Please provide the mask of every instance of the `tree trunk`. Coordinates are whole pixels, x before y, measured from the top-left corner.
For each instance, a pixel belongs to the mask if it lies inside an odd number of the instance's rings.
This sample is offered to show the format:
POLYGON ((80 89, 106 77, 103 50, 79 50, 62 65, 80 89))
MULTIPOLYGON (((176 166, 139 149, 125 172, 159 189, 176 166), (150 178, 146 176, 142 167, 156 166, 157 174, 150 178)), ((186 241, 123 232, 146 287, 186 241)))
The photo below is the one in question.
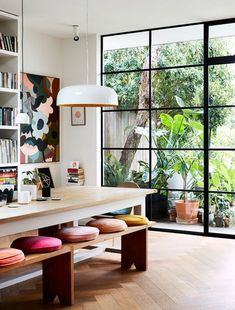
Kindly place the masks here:
MULTIPOLYGON (((146 124, 148 120, 148 111, 138 111, 134 125, 127 137, 124 147, 125 148, 122 152, 120 157, 119 162, 127 168, 128 172, 131 166, 131 165, 136 153, 136 150, 128 150, 131 148, 137 148, 139 144, 141 139, 141 135, 136 133, 135 131, 136 127, 145 127, 146 124)), ((141 75, 140 85, 139 90, 139 100, 138 109, 148 109, 149 107, 149 75, 147 71, 143 71, 141 75)), ((143 68, 148 68, 148 60, 149 60, 148 56, 147 56, 144 62, 143 68)))

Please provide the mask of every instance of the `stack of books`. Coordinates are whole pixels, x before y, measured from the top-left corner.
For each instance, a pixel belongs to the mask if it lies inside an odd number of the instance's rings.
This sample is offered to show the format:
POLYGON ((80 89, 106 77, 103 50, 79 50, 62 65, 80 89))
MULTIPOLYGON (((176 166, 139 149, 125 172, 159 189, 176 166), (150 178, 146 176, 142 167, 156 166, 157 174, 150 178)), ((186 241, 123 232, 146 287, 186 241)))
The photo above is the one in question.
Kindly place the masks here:
POLYGON ((70 185, 71 183, 79 185, 84 185, 85 180, 84 171, 82 168, 68 168, 67 171, 67 181, 70 185))
POLYGON ((13 139, 0 139, 0 162, 1 164, 8 163, 16 163, 17 161, 17 141, 13 139))
POLYGON ((17 52, 18 50, 18 45, 17 38, 18 37, 14 36, 5 35, 0 32, 0 49, 1 49, 13 52, 17 52))
POLYGON ((0 107, 0 125, 3 125, 12 126, 16 125, 15 120, 18 113, 18 109, 16 108, 4 107, 0 107))
POLYGON ((10 167, 8 168, 0 168, 0 185, 14 185, 14 190, 18 189, 17 188, 17 168, 15 167, 10 168, 10 167))
POLYGON ((4 72, 0 72, 0 87, 13 89, 17 89, 18 85, 17 80, 18 80, 17 75, 16 73, 4 72))

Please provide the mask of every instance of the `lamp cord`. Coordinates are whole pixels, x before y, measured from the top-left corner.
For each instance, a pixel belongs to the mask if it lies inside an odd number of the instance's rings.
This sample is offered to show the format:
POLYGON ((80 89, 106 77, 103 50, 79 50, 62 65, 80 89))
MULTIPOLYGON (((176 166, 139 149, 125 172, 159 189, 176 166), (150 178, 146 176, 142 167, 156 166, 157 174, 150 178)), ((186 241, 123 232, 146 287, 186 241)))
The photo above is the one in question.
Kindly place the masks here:
POLYGON ((88 10, 88 0, 86 0, 86 73, 87 71, 86 78, 86 82, 88 86, 89 83, 89 60, 88 45, 88 17, 89 19, 88 10))

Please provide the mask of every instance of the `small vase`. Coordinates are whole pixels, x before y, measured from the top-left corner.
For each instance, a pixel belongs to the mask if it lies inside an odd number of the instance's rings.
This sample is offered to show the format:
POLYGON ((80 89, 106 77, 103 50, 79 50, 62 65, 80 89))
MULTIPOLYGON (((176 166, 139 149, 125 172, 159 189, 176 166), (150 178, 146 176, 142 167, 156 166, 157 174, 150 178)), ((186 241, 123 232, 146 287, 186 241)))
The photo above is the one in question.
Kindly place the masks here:
POLYGON ((31 194, 31 198, 32 200, 36 200, 37 198, 37 185, 28 185, 24 184, 21 186, 21 190, 25 191, 29 191, 31 194))

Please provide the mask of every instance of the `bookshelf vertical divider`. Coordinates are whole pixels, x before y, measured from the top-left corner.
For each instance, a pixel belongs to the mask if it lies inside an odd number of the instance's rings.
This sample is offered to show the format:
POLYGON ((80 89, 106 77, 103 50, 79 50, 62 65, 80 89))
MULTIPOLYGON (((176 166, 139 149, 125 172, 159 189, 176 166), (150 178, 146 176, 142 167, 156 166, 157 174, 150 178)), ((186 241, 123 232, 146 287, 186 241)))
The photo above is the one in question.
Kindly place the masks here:
MULTIPOLYGON (((21 39, 19 23, 19 17, 15 15, 1 11, 0 12, 0 187, 3 183, 14 184, 19 184, 19 179, 18 172, 20 160, 20 152, 19 148, 20 138, 20 125, 16 125, 15 118, 20 109, 20 69, 21 39), (13 177, 14 173, 11 173, 15 171, 17 176, 13 177)), ((17 190, 17 186, 15 186, 15 190, 17 190)))

